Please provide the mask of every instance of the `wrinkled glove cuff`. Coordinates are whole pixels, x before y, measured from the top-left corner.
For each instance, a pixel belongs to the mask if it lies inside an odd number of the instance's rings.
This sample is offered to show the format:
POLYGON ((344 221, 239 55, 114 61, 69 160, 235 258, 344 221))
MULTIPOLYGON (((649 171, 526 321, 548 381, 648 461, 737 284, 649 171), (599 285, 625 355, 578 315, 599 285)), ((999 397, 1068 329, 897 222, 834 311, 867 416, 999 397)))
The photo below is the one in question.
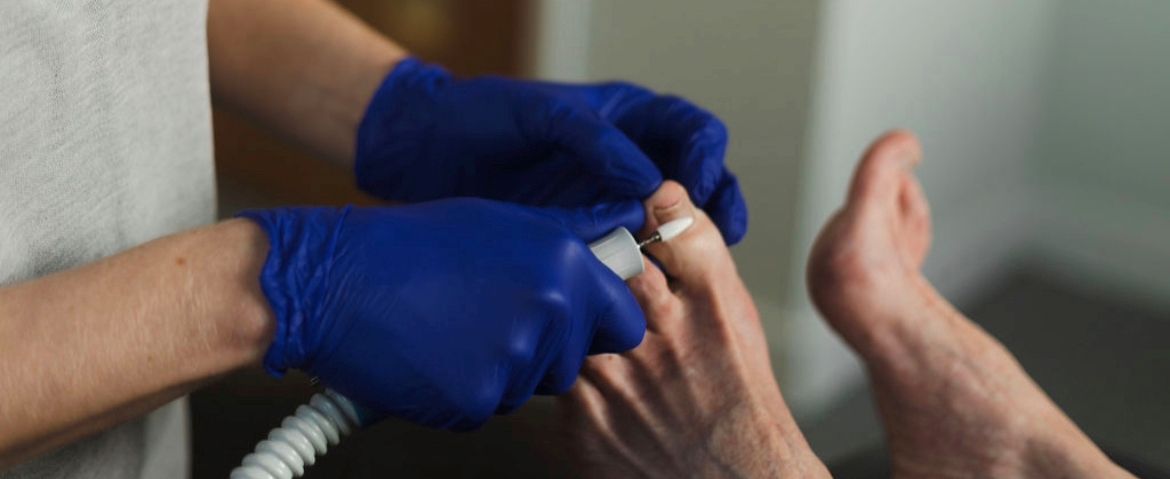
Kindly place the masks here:
POLYGON ((276 329, 274 338, 263 359, 264 368, 273 376, 280 377, 290 368, 303 368, 308 365, 319 341, 322 326, 316 313, 324 299, 338 233, 346 216, 352 207, 339 208, 321 207, 283 207, 239 211, 235 216, 252 220, 268 235, 270 247, 259 280, 262 289, 276 317, 276 329))

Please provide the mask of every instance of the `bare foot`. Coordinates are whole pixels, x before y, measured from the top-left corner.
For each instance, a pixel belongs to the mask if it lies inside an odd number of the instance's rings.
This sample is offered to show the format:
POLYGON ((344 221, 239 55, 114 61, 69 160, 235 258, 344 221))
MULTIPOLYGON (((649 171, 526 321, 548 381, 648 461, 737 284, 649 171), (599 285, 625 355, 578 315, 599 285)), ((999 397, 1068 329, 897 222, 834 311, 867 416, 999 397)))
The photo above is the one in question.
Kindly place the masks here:
POLYGON ((828 472, 811 451, 787 409, 771 371, 767 348, 756 310, 713 223, 699 210, 693 207, 681 186, 669 181, 647 201, 647 232, 670 220, 690 216, 696 223, 678 238, 647 248, 661 263, 666 273, 647 261, 645 273, 630 280, 630 286, 646 314, 648 331, 642 344, 630 353, 589 357, 573 389, 560 399, 562 418, 577 476, 595 478, 654 477, 753 478, 776 477, 828 477, 828 472))
POLYGON ((808 284, 814 301, 829 322, 864 359, 871 376, 890 451, 894 478, 1018 477, 1132 477, 1112 463, 1038 387, 1003 346, 951 306, 920 274, 920 266, 930 245, 930 215, 925 197, 912 171, 922 155, 917 140, 907 132, 893 132, 875 142, 857 168, 845 205, 826 225, 814 247, 808 269, 808 284))

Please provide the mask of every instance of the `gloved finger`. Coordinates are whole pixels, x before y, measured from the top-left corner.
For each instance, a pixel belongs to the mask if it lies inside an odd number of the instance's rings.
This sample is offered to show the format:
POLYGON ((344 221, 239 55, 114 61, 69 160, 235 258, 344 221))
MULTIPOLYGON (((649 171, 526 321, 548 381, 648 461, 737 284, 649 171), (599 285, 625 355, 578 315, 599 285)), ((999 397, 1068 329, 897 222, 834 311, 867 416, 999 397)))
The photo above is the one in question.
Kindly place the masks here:
POLYGON ((685 315, 678 314, 683 305, 679 297, 674 294, 663 271, 647 257, 644 257, 644 272, 627 280, 628 286, 644 313, 647 321, 647 330, 660 333, 666 330, 672 329, 685 322, 685 315))
POLYGON ((577 378, 587 354, 613 353, 626 351, 635 347, 640 343, 645 332, 645 318, 628 287, 615 276, 606 274, 598 278, 600 298, 591 302, 598 306, 600 313, 593 316, 589 322, 583 321, 569 324, 563 351, 550 365, 534 393, 545 395, 560 395, 569 390, 577 378))
MULTIPOLYGON (((508 371, 504 376, 503 389, 495 407, 495 414, 508 414, 528 401, 538 388, 550 367, 563 355, 562 351, 573 350, 574 338, 582 336, 577 330, 582 328, 576 320, 580 315, 574 313, 581 305, 562 294, 546 295, 547 301, 540 301, 526 308, 529 318, 516 320, 517 324, 542 325, 539 329, 532 329, 520 335, 515 327, 509 334, 508 345, 508 362, 502 369, 508 371)), ((583 339, 576 339, 575 343, 583 343, 583 339)), ((585 355, 582 350, 578 355, 585 355)))
POLYGON ((540 394, 539 386, 543 373, 543 369, 536 368, 527 372, 524 377, 517 380, 512 383, 501 399, 498 406, 495 411, 495 414, 500 415, 508 414, 521 406, 531 398, 533 394, 540 394))
POLYGON ((717 117, 684 99, 672 96, 659 96, 650 100, 633 105, 615 120, 615 125, 655 162, 666 178, 676 180, 686 188, 694 203, 701 207, 705 206, 718 184, 724 170, 724 159, 728 138, 727 129, 717 117))
POLYGON ((727 245, 734 245, 740 242, 746 234, 748 225, 748 207, 739 187, 737 179, 733 173, 725 169, 723 176, 709 200, 704 209, 718 228, 727 245))
POLYGON ((582 208, 532 208, 535 213, 553 220, 571 231, 585 242, 592 241, 605 235, 619 227, 624 227, 631 231, 638 231, 645 221, 645 215, 643 203, 637 200, 630 200, 610 203, 604 203, 582 208))
MULTIPOLYGON (((579 373, 587 351, 583 349, 576 349, 572 354, 563 354, 553 362, 535 390, 534 394, 545 395, 561 395, 571 388, 579 373)), ((588 338, 578 343, 588 348, 588 338)))
POLYGON ((588 307, 600 313, 566 316, 556 315, 543 338, 544 343, 537 349, 554 352, 546 368, 532 368, 522 377, 514 381, 503 398, 497 413, 507 413, 520 406, 534 394, 559 395, 568 390, 576 379, 586 355, 604 352, 619 352, 631 349, 640 343, 645 330, 645 320, 640 308, 623 282, 598 262, 590 262, 584 279, 594 286, 578 289, 587 293, 575 305, 588 307))
POLYGON ((601 261, 595 261, 591 266, 594 270, 594 275, 600 282, 600 297, 592 302, 599 306, 595 315, 596 329, 588 350, 589 354, 618 353, 632 349, 641 343, 646 330, 646 319, 640 307, 624 281, 614 274, 601 261))
MULTIPOLYGON (((578 369, 585 355, 589 339, 592 334, 592 327, 583 321, 579 321, 580 315, 568 314, 554 306, 551 310, 538 313, 547 317, 547 326, 538 343, 528 343, 525 348, 526 351, 512 367, 521 374, 511 379, 497 409, 495 414, 508 414, 525 403, 535 394, 558 394, 567 388, 559 389, 566 379, 563 375, 565 370, 571 368, 574 361, 578 369)), ((576 368, 571 374, 576 377, 576 368)), ((572 378, 567 378, 571 386, 572 378)))
POLYGON ((662 181, 662 175, 656 165, 620 130, 598 118, 594 113, 563 106, 557 108, 551 116, 548 133, 555 146, 562 148, 585 168, 603 188, 617 196, 641 200, 652 194, 662 181))

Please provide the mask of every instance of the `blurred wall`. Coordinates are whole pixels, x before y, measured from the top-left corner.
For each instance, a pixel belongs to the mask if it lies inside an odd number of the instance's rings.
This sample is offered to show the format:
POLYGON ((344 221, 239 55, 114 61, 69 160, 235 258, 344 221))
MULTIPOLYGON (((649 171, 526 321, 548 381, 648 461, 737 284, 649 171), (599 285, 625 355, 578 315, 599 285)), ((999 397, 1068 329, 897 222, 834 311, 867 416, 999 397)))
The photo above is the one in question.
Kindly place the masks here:
POLYGON ((1043 265, 1063 275, 1067 281, 1166 305, 1170 302, 1170 89, 1170 2, 1159 0, 1064 0, 1057 2, 1055 42, 1047 72, 1043 122, 1042 149, 1029 170, 1029 181, 1036 186, 1039 225, 1036 248, 1043 265))
POLYGON ((807 120, 817 0, 772 1, 768 0, 545 0, 543 4, 535 64, 538 76, 566 80, 625 79, 643 84, 659 91, 679 94, 714 112, 725 121, 732 135, 726 161, 738 175, 750 207, 750 233, 747 240, 732 250, 740 271, 756 299, 774 351, 781 350, 789 343, 784 336, 784 314, 791 290, 791 270, 798 186, 807 120))
MULTIPOLYGON (((825 219, 841 204, 853 168, 868 143, 883 130, 902 126, 918 133, 926 153, 918 174, 932 205, 935 244, 924 267, 927 275, 948 298, 961 303, 1001 277, 1027 239, 1027 215, 1029 200, 1024 182, 1025 163, 1034 153, 1052 4, 1049 0, 825 0, 818 31, 818 64, 801 201, 797 253, 801 263, 825 219)), ((828 331, 801 293, 803 271, 794 267, 790 284, 795 286, 792 316, 794 338, 786 393, 798 415, 814 415, 861 381, 861 369, 836 336, 828 331)))

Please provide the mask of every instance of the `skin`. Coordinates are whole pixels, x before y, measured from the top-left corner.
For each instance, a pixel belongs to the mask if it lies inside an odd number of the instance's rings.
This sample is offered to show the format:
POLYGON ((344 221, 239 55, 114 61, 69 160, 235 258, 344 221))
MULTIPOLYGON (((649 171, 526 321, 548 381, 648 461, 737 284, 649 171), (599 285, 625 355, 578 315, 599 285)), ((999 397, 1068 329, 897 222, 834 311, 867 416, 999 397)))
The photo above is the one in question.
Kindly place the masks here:
POLYGON ((216 102, 240 112, 324 158, 348 170, 352 169, 356 131, 371 97, 387 73, 407 55, 407 51, 381 35, 333 2, 324 0, 210 0, 208 15, 208 41, 212 94, 216 102))
POLYGON ((950 305, 919 272, 930 245, 930 215, 926 199, 912 171, 923 155, 916 139, 907 132, 892 132, 875 141, 858 166, 845 204, 828 222, 814 246, 807 272, 809 290, 814 301, 831 326, 858 352, 867 366, 885 430, 893 474, 897 478, 1024 477, 1053 477, 1074 478, 1133 477, 1112 463, 1044 393, 1003 346, 950 305))
POLYGON ((269 245, 263 232, 248 220, 236 220, 169 236, 88 265, 0 289, 0 392, 0 470, 39 454, 146 413, 230 371, 259 362, 272 337, 275 321, 257 281, 269 245))
MULTIPOLYGON (((257 363, 271 338, 274 321, 256 281, 268 247, 262 232, 248 221, 236 220, 163 238, 95 263, 31 281, 0 288, 0 448, 0 470, 61 445, 141 415, 228 372, 257 363)), ((900 199, 851 192, 850 206, 885 202, 897 214, 875 207, 847 206, 821 244, 809 275, 815 297, 832 323, 869 361, 883 413, 910 418, 886 422, 899 475, 1009 475, 1042 470, 1069 477, 1119 475, 1118 471, 1032 383, 1005 350, 950 308, 924 281, 907 270, 906 257, 920 261, 929 240, 904 230, 917 219, 904 213, 918 204, 901 198, 914 187, 861 180, 900 199), (966 458, 961 467, 940 457, 966 458), (857 246, 877 237, 874 247, 857 246)), ((826 475, 793 423, 771 376, 756 315, 715 232, 702 242, 706 248, 673 257, 670 244, 652 248, 674 280, 651 273, 631 285, 660 314, 647 337, 646 353, 630 357, 607 356, 588 363, 584 378, 568 399, 586 413, 566 419, 600 433, 583 443, 579 460, 595 465, 602 452, 623 451, 625 458, 605 466, 611 471, 661 475, 654 462, 634 452, 652 446, 662 458, 676 459, 683 476, 702 471, 734 477, 826 475), (685 258, 702 258, 725 265, 718 273, 687 262, 685 258), (691 277, 736 280, 708 282, 706 287, 686 279, 691 277), (712 410, 724 415, 718 422, 698 419, 712 410), (676 416, 661 418, 650 412, 672 407, 676 416), (678 317, 709 319, 693 328, 678 317), (638 434, 622 417, 652 431, 638 434), (651 408, 632 399, 654 397, 651 408), (701 387, 691 382, 696 375, 709 381, 701 387), (681 395, 662 395, 662 390, 679 390, 681 395)), ((212 90, 216 99, 342 166, 351 164, 356 127, 375 88, 405 52, 329 2, 318 0, 211 0, 208 21, 212 90)), ((688 235, 715 231, 708 219, 688 205, 703 226, 688 235)))
POLYGON ((700 477, 721 478, 797 477, 828 477, 828 472, 812 452, 788 410, 773 375, 764 336, 755 307, 715 226, 702 211, 693 207, 681 185, 667 181, 646 203, 648 218, 643 238, 663 223, 688 215, 696 220, 693 226, 677 238, 646 248, 661 263, 662 269, 647 261, 646 272, 629 280, 630 287, 646 314, 648 330, 641 345, 627 354, 588 357, 574 386, 560 401, 560 412, 577 475, 587 478, 639 477, 652 478, 700 477))
MULTIPOLYGON (((814 300, 828 321, 866 361, 885 429, 895 478, 1072 478, 1133 477, 1112 463, 1033 382, 1005 348, 948 304, 923 277, 919 271, 930 244, 929 206, 912 171, 921 159, 921 148, 910 133, 893 132, 876 141, 858 165, 845 205, 828 222, 815 245, 808 268, 808 284, 814 300)), ((809 449, 786 408, 771 371, 756 311, 720 238, 701 211, 695 211, 677 185, 667 184, 647 202, 647 236, 658 224, 686 215, 696 218, 696 224, 682 236, 647 249, 663 265, 663 271, 647 261, 647 272, 628 282, 647 316, 649 330, 642 345, 627 353, 589 358, 571 392, 560 400, 561 418, 578 477, 828 477, 828 473, 809 449)))
MULTIPOLYGON (((231 371, 258 363, 271 339, 276 324, 257 280, 269 246, 263 232, 248 220, 235 220, 169 236, 91 264, 34 280, 0 288, 0 444, 0 470, 144 414, 231 371)), ((268 127, 341 165, 350 164, 357 125, 376 86, 406 52, 330 2, 319 0, 211 0, 208 27, 212 89, 217 101, 250 115, 268 127)))

